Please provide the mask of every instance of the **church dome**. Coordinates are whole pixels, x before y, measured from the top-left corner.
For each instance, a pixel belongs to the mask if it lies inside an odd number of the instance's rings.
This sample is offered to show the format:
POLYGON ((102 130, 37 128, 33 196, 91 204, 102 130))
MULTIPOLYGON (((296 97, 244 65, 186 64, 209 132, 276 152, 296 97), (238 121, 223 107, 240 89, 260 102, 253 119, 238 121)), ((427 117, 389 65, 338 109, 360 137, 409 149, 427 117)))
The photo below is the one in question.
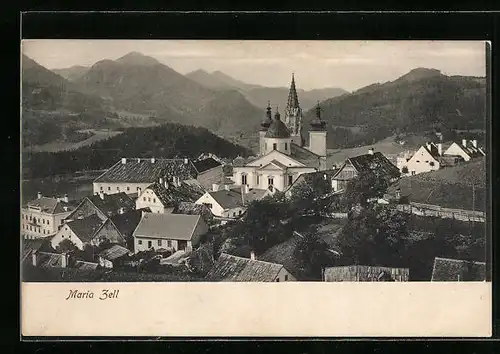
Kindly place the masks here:
POLYGON ((281 121, 280 117, 279 112, 277 112, 276 111, 275 118, 269 127, 265 136, 267 138, 288 138, 290 137, 290 133, 286 125, 281 121))

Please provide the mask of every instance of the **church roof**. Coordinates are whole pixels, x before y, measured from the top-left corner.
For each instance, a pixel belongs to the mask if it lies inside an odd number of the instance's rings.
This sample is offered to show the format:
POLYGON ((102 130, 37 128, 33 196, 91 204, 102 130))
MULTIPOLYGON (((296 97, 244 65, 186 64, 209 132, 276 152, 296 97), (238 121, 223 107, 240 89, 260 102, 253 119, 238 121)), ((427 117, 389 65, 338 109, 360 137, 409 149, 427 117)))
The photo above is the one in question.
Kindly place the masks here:
POLYGON ((319 101, 316 108, 316 115, 315 119, 311 122, 311 130, 314 131, 325 131, 326 129, 326 122, 321 119, 321 108, 319 105, 319 101))
POLYGON ((272 122, 272 116, 270 102, 268 102, 268 105, 266 111, 266 115, 265 119, 261 122, 261 130, 265 131, 266 130, 268 129, 272 122))
POLYGON ((300 108, 299 104, 298 95, 296 90, 295 79, 294 81, 294 76, 292 73, 292 79, 287 102, 286 110, 287 112, 290 110, 294 108, 300 108))
POLYGON ((265 136, 267 138, 288 138, 290 137, 290 133, 287 127, 281 120, 279 116, 279 115, 278 111, 275 117, 275 118, 267 130, 267 132, 265 136))

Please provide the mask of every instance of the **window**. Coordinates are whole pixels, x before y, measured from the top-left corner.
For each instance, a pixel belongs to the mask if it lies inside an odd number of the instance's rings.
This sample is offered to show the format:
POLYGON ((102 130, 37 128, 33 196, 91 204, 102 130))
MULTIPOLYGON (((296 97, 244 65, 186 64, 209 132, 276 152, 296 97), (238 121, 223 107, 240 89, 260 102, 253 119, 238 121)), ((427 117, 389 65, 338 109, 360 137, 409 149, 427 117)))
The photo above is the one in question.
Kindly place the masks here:
POLYGON ((157 243, 158 241, 158 246, 162 246, 162 240, 158 240, 157 243))
POLYGON ((30 214, 29 220, 32 221, 32 216, 30 214))
POLYGON ((143 197, 143 201, 146 201, 146 197, 143 197))
POLYGON ((270 186, 274 184, 273 177, 268 177, 268 185, 270 186))
POLYGON ((290 186, 293 182, 293 176, 289 175, 291 176, 288 176, 288 183, 290 186))
POLYGON ((284 276, 286 282, 287 280, 288 282, 288 275, 287 274, 284 276))
POLYGON ((415 171, 411 171, 411 175, 415 175, 416 174, 415 171))
POLYGON ((30 231, 32 231, 32 226, 30 225, 29 229, 30 227, 30 231))
POLYGON ((277 150, 277 143, 273 143, 273 150, 277 150))
POLYGON ((257 175, 257 185, 261 184, 260 183, 260 177, 261 176, 257 175))
POLYGON ((71 233, 69 236, 70 240, 71 238, 71 233))
MULTIPOLYGON (((46 224, 49 225, 49 220, 48 221, 47 219, 46 224)), ((61 220, 61 222, 62 222, 62 221, 61 220)))
POLYGON ((108 191, 112 190, 111 189, 110 185, 109 187, 108 185, 108 191))
POLYGON ((22 224, 22 229, 24 229, 24 224, 22 224))
POLYGON ((265 149, 267 152, 267 143, 265 143, 265 149))
POLYGON ((100 186, 100 190, 102 191, 103 190, 103 186, 100 186))
POLYGON ((246 185, 247 183, 247 175, 243 174, 241 176, 242 185, 246 185))
POLYGON ((287 149, 288 145, 286 142, 284 145, 285 152, 287 149))
POLYGON ((153 203, 156 203, 156 199, 154 197, 153 199, 153 203))
POLYGON ((151 202, 151 198, 149 196, 148 198, 148 202, 151 202))
POLYGON ((127 191, 130 191, 130 187, 128 185, 127 187, 127 191))
POLYGON ((167 247, 172 247, 172 241, 168 240, 167 243, 167 247))
POLYGON ((139 187, 137 187, 137 191, 140 192, 141 190, 141 188, 139 187))
POLYGON ((148 241, 148 249, 152 248, 152 241, 148 241))
POLYGON ((42 223, 45 224, 45 219, 42 219, 42 223))
POLYGON ((280 281, 279 278, 276 278, 276 282, 279 282, 280 281))
POLYGON ((239 209, 239 215, 243 214, 242 213, 241 209, 240 211, 239 209))
POLYGON ((418 163, 421 161, 417 160, 415 161, 418 163))
POLYGON ((120 191, 120 189, 117 185, 116 190, 119 191, 120 191))
POLYGON ((142 245, 142 240, 138 240, 138 245, 142 245))

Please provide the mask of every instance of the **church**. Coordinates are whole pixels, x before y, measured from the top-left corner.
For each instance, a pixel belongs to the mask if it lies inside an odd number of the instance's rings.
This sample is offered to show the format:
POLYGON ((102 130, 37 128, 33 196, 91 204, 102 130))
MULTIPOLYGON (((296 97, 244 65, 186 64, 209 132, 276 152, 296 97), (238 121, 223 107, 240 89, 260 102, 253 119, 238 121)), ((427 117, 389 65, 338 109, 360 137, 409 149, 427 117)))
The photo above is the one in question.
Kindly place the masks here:
POLYGON ((326 123, 321 118, 321 110, 318 103, 316 110, 316 117, 311 123, 309 130, 309 146, 305 146, 305 141, 303 133, 302 112, 300 107, 293 74, 283 121, 277 108, 273 118, 270 103, 268 105, 266 115, 261 124, 259 135, 259 155, 255 158, 240 163, 234 162, 232 179, 236 185, 246 186, 257 189, 269 189, 272 193, 276 190, 283 191, 289 186, 302 174, 326 170, 326 141, 327 136, 326 123))

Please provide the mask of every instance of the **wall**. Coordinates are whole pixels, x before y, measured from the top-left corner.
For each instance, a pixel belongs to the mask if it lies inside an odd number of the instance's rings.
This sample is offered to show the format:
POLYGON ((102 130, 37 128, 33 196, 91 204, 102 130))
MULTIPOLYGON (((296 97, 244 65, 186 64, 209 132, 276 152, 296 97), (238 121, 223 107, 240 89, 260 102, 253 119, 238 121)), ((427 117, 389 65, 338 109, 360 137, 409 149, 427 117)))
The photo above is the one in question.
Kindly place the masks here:
POLYGON ((108 219, 104 224, 98 231, 91 241, 92 244, 97 246, 103 239, 108 239, 111 243, 116 244, 125 245, 126 241, 121 234, 110 220, 108 219))
POLYGON ((218 166, 199 174, 197 178, 197 179, 203 187, 207 190, 211 190, 212 186, 212 184, 217 183, 218 183, 223 179, 224 175, 223 169, 222 165, 218 166))
POLYGON ((155 193, 150 189, 145 189, 141 194, 136 201, 136 209, 140 209, 148 207, 150 208, 152 213, 171 213, 173 209, 173 206, 168 206, 170 207, 165 208, 155 193))
POLYGON ((188 246, 187 244, 188 251, 192 251, 193 247, 197 247, 203 235, 204 235, 209 231, 209 227, 201 217, 193 233, 193 235, 191 241, 188 241, 188 246))
POLYGON ((284 154, 289 155, 290 155, 291 151, 291 139, 289 138, 264 138, 264 149, 266 154, 271 152, 275 149, 273 149, 273 144, 276 144, 277 146, 276 150, 284 154))
POLYGON ((310 131, 309 134, 309 150, 314 153, 320 156, 325 156, 325 158, 327 154, 326 147, 326 131, 310 131))
POLYGON ((411 175, 437 170, 440 168, 439 162, 434 159, 426 149, 422 146, 408 161, 406 165, 408 169, 408 174, 411 175))
POLYGON ((146 251, 150 249, 148 246, 148 241, 151 241, 152 248, 156 250, 161 248, 164 249, 171 249, 176 250, 178 249, 178 245, 176 240, 169 240, 162 238, 156 238, 158 239, 153 238, 139 237, 134 237, 134 253, 137 253, 141 251, 146 251), (159 246, 158 241, 162 242, 159 246))
POLYGON ((99 183, 93 182, 93 194, 100 192, 102 190, 106 194, 113 194, 123 192, 130 194, 139 193, 138 187, 142 191, 155 181, 153 181, 146 183, 99 183))
POLYGON ((59 226, 62 225, 62 220, 68 216, 72 212, 67 212, 56 214, 51 214, 27 208, 22 208, 21 213, 21 232, 26 235, 27 238, 33 238, 46 237, 50 235, 54 235, 58 230, 59 226), (36 225, 32 222, 29 221, 31 216, 31 221, 35 217, 37 221, 36 225))
POLYGON ((212 197, 209 193, 206 193, 196 201, 195 204, 211 204, 211 205, 210 209, 213 215, 218 216, 223 216, 224 210, 212 197))
POLYGON ((224 210, 221 216, 223 217, 232 218, 238 218, 242 215, 243 215, 246 210, 246 208, 242 207, 235 207, 237 208, 228 209, 224 210))
POLYGON ((279 282, 292 281, 296 281, 296 278, 291 274, 283 267, 278 274, 275 280, 275 281, 279 279, 279 282), (288 280, 285 280, 285 276, 288 276, 288 280))
POLYGON ((68 239, 72 241, 80 250, 84 250, 84 245, 82 242, 70 228, 66 225, 65 225, 61 227, 61 228, 52 239, 51 241, 51 245, 55 250, 57 246, 57 245, 65 239, 68 239))
POLYGON ((457 143, 454 143, 442 154, 447 155, 452 155, 461 156, 465 161, 469 161, 471 159, 469 155, 465 153, 462 149, 457 143))

